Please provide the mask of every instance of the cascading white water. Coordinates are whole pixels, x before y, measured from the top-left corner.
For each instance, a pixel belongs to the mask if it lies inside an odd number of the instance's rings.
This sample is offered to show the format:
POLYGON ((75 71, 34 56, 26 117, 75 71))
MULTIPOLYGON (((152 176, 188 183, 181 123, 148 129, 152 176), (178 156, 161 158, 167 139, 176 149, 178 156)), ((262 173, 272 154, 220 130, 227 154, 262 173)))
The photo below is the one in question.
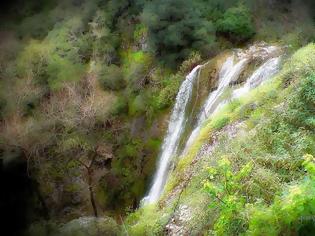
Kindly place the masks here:
POLYGON ((148 195, 143 199, 143 204, 149 203, 153 203, 157 201, 162 191, 168 175, 172 158, 176 155, 176 153, 181 136, 181 135, 185 128, 186 122, 186 118, 185 114, 187 105, 192 96, 192 92, 195 80, 198 76, 201 65, 198 65, 187 75, 181 86, 177 95, 175 105, 172 112, 169 123, 166 137, 164 139, 161 152, 159 159, 158 168, 155 174, 151 188, 148 195))
POLYGON ((234 64, 235 57, 233 56, 227 58, 222 67, 219 73, 219 81, 218 88, 214 91, 210 93, 204 105, 201 110, 200 114, 198 116, 198 121, 196 126, 189 137, 186 143, 183 153, 187 151, 188 148, 198 135, 202 124, 206 119, 216 108, 219 105, 221 96, 224 92, 231 82, 238 78, 243 70, 247 64, 249 60, 248 58, 242 58, 238 63, 234 64))
POLYGON ((199 133, 203 123, 208 116, 216 112, 227 103, 232 100, 240 97, 248 92, 252 89, 258 86, 268 79, 275 75, 279 71, 280 57, 276 57, 268 60, 255 71, 252 76, 247 79, 244 85, 237 89, 233 90, 231 98, 226 100, 220 101, 218 103, 218 99, 225 89, 233 79, 239 76, 242 70, 246 64, 246 59, 242 60, 234 66, 230 67, 230 70, 227 69, 227 65, 230 65, 229 58, 223 65, 220 72, 219 85, 218 89, 211 93, 208 98, 202 111, 200 112, 197 125, 192 132, 189 138, 186 143, 183 153, 187 152, 188 149, 199 133))
POLYGON ((232 99, 238 98, 242 96, 244 94, 248 92, 252 89, 255 88, 261 84, 269 78, 270 78, 277 73, 279 69, 280 57, 275 57, 277 58, 272 58, 268 60, 253 73, 251 77, 247 80, 243 86, 239 88, 234 90, 232 94, 232 99))
MULTIPOLYGON (((239 88, 233 90, 232 93, 228 99, 222 100, 222 96, 231 83, 232 82, 237 80, 246 66, 250 61, 251 55, 255 58, 256 52, 254 47, 251 47, 247 53, 241 53, 241 56, 234 55, 227 58, 223 64, 219 73, 219 81, 217 89, 210 93, 198 116, 198 121, 196 126, 187 140, 183 153, 187 151, 193 141, 198 135, 205 120, 219 109, 225 104, 232 100, 241 96, 273 76, 277 72, 279 67, 280 57, 271 58, 256 70, 246 81, 244 85, 239 88)), ((172 159, 177 155, 178 148, 181 137, 186 127, 187 120, 186 113, 187 106, 192 96, 192 92, 196 78, 198 78, 200 71, 203 66, 199 65, 193 69, 183 82, 177 95, 175 105, 172 112, 168 127, 167 135, 164 139, 161 152, 159 158, 158 167, 154 177, 153 182, 148 195, 142 199, 142 203, 144 204, 157 202, 163 190, 166 181, 168 177, 172 159)), ((262 58, 274 53, 278 48, 272 46, 263 48, 263 53, 262 58)))

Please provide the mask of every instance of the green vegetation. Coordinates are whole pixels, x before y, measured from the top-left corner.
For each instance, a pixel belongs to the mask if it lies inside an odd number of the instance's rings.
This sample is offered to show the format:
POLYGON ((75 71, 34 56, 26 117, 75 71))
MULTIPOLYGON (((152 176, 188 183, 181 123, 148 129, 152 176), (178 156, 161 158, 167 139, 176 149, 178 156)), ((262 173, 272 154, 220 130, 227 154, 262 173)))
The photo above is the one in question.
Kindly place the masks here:
POLYGON ((213 24, 202 17, 196 3, 186 0, 166 0, 162 1, 153 1, 146 6, 143 13, 143 19, 148 28, 149 42, 151 46, 163 60, 167 63, 179 62, 190 54, 191 50, 198 50, 205 54, 208 52, 214 42, 215 36, 214 37, 215 31, 213 24))
MULTIPOLYGON (((5 4, 0 9, 0 154, 3 165, 15 159, 22 160, 27 164, 28 175, 37 187, 36 197, 30 201, 39 202, 36 216, 29 216, 37 223, 30 228, 45 235, 46 228, 52 232, 63 223, 82 216, 97 215, 104 219, 97 223, 102 231, 113 235, 128 231, 130 235, 161 235, 177 208, 175 186, 186 183, 178 202, 186 204, 196 212, 187 226, 192 235, 201 233, 234 234, 247 233, 253 235, 296 233, 312 228, 308 217, 313 214, 314 194, 313 161, 314 151, 315 45, 311 43, 315 38, 313 1, 298 1, 228 0, 134 0, 33 0, 27 1, 17 0, 5 4), (207 122, 189 152, 178 160, 168 182, 161 204, 138 209, 142 198, 149 186, 166 129, 170 111, 181 83, 187 74, 197 65, 214 58, 214 64, 218 63, 215 56, 226 50, 260 40, 287 46, 286 62, 277 78, 254 91, 246 97, 232 102, 207 122), (220 131, 240 123, 246 133, 229 141, 220 131), (194 161, 202 146, 212 140, 220 143, 209 157, 194 161), (212 200, 216 202, 216 208, 206 208, 212 200), (217 173, 209 176, 208 168, 217 173), (206 180, 207 192, 201 186, 206 180), (210 135, 219 135, 217 140, 210 135), (299 47, 304 47, 292 55, 299 47), (223 204, 217 197, 229 205, 223 204)), ((214 89, 217 66, 211 71, 207 71, 200 90, 214 89)), ((205 94, 194 94, 199 104, 205 94)), ((75 225, 73 232, 81 231, 75 225)), ((98 234, 93 227, 91 234, 98 234)))
MULTIPOLYGON (((180 159, 168 182, 165 192, 155 213, 154 220, 137 234, 132 234, 138 225, 145 225, 145 219, 139 218, 137 222, 131 223, 130 235, 138 235, 161 228, 163 229, 182 204, 189 207, 192 213, 190 220, 184 224, 187 231, 193 234, 202 232, 206 235, 286 235, 291 232, 297 235, 304 235, 314 231, 314 174, 315 162, 313 157, 315 153, 314 145, 315 139, 313 119, 314 113, 314 93, 315 89, 314 78, 314 61, 308 58, 315 52, 314 44, 310 44, 295 53, 284 65, 279 75, 267 83, 254 90, 248 95, 225 106, 222 111, 210 118, 193 145, 186 155, 180 159), (211 143, 211 137, 225 127, 233 127, 241 124, 237 137, 229 140, 222 132, 213 151, 196 162, 196 157, 202 145, 207 142, 211 143), (185 186, 182 193, 175 192, 176 187, 184 182, 185 186), (167 223, 160 221, 164 216, 168 218, 167 223)), ((148 210, 144 208, 138 212, 148 210)), ((162 230, 156 233, 161 234, 162 230)))
POLYGON ((255 31, 254 25, 252 19, 252 17, 249 11, 244 5, 240 5, 240 6, 232 8, 229 8, 224 14, 222 18, 217 21, 217 26, 218 32, 226 34, 232 39, 239 41, 247 40, 249 39, 254 35, 255 31))

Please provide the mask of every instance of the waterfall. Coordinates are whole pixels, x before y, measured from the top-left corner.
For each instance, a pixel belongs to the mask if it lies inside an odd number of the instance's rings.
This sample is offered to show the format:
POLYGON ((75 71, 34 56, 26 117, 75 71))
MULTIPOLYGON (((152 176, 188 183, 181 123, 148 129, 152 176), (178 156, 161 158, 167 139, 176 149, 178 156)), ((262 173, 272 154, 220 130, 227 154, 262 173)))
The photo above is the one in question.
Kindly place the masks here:
POLYGON ((255 88, 261 84, 266 80, 274 75, 278 72, 279 68, 280 57, 275 57, 277 58, 272 58, 268 60, 263 65, 258 68, 246 82, 243 86, 239 88, 234 90, 232 94, 232 99, 238 98, 242 96, 244 94, 248 92, 252 89, 255 88))
POLYGON ((163 142, 161 153, 159 157, 159 161, 157 170, 155 174, 151 188, 148 195, 143 199, 143 203, 153 203, 158 200, 163 190, 164 185, 168 176, 169 171, 172 158, 176 155, 176 153, 181 136, 181 135, 185 128, 186 122, 186 108, 188 103, 191 98, 194 84, 196 78, 198 77, 201 65, 198 65, 188 74, 182 84, 176 97, 176 101, 169 122, 167 134, 163 142))
MULTIPOLYGON (((218 75, 219 76, 217 89, 210 93, 198 115, 197 123, 186 142, 183 152, 184 155, 192 143, 198 135, 205 120, 228 102, 241 96, 270 78, 278 72, 280 60, 280 57, 273 57, 261 65, 246 81, 242 86, 233 90, 229 98, 223 98, 224 93, 229 87, 232 81, 236 81, 247 66, 253 59, 258 58, 265 60, 275 53, 278 48, 273 46, 269 47, 251 47, 246 51, 241 51, 232 55, 226 59, 221 68, 218 75)), ((192 96, 194 84, 205 64, 196 66, 186 77, 182 84, 176 97, 176 101, 169 121, 167 133, 163 141, 161 152, 159 158, 158 167, 156 172, 149 192, 147 196, 143 198, 142 203, 146 204, 156 202, 159 198, 163 190, 166 181, 168 177, 172 160, 177 154, 179 144, 182 135, 186 127, 187 119, 186 112, 188 104, 192 96)))
POLYGON ((231 82, 238 78, 243 70, 247 64, 249 60, 247 57, 243 58, 235 64, 234 63, 235 58, 234 55, 227 58, 222 67, 219 73, 219 81, 218 88, 214 91, 210 93, 207 99, 198 116, 198 121, 196 126, 189 137, 186 143, 183 153, 185 153, 193 141, 198 135, 200 130, 203 123, 207 118, 216 108, 219 104, 222 95, 231 82))
POLYGON ((229 83, 239 76, 247 62, 246 59, 243 59, 233 66, 230 62, 230 58, 224 63, 219 74, 219 84, 218 89, 211 93, 206 101, 204 106, 199 115, 198 122, 187 141, 183 153, 185 154, 192 143, 198 135, 203 123, 209 115, 214 113, 230 101, 240 97, 248 92, 252 89, 257 87, 265 81, 273 76, 278 72, 279 68, 280 61, 280 57, 276 57, 268 60, 255 71, 246 81, 244 85, 239 88, 233 90, 232 94, 230 99, 220 100, 220 97, 224 91, 229 85, 229 83), (229 70, 227 65, 229 65, 229 70))

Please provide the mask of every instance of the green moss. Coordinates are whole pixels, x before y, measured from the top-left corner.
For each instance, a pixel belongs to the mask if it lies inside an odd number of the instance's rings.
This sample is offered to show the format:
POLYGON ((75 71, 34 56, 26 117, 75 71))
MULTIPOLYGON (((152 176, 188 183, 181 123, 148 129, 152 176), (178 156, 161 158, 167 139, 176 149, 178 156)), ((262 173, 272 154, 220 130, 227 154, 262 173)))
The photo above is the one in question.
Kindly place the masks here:
POLYGON ((161 143, 161 139, 158 139, 152 138, 148 140, 145 145, 147 145, 145 146, 149 148, 148 149, 152 150, 157 151, 159 150, 162 142, 161 143))
POLYGON ((144 96, 140 94, 141 95, 136 96, 133 100, 130 101, 129 106, 129 115, 133 116, 142 114, 143 113, 146 111, 146 105, 145 100, 146 100, 144 96))
POLYGON ((128 226, 127 231, 128 229, 128 233, 130 236, 134 236, 149 235, 147 236, 161 235, 163 231, 164 226, 167 222, 169 217, 169 213, 166 213, 169 211, 163 212, 165 213, 160 212, 156 205, 147 205, 147 206, 140 208, 137 212, 130 214, 127 218, 125 222, 128 226))
POLYGON ((143 38, 144 37, 146 37, 148 29, 147 28, 144 24, 138 24, 138 26, 137 24, 133 35, 134 39, 136 42, 140 42, 143 38))
POLYGON ((230 118, 228 117, 223 117, 217 120, 213 123, 213 129, 218 130, 222 129, 225 126, 230 122, 230 118))

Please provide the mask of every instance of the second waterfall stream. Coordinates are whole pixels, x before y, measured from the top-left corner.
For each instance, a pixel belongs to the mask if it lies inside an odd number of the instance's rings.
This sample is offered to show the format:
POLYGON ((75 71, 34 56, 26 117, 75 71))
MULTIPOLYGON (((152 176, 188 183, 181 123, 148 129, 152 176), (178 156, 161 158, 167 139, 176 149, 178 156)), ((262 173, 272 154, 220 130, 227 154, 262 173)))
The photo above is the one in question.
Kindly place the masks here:
POLYGON ((149 193, 147 197, 144 198, 144 203, 152 203, 158 200, 162 191, 167 178, 172 157, 176 154, 180 138, 185 128, 186 122, 186 118, 185 114, 187 105, 192 95, 194 83, 198 76, 199 70, 201 66, 196 66, 186 77, 186 78, 182 84, 176 97, 176 101, 171 116, 168 127, 168 130, 163 142, 161 154, 160 153, 158 168, 155 175, 152 186, 149 193))
POLYGON ((195 125, 189 124, 194 127, 190 133, 183 150, 178 150, 180 141, 183 137, 188 121, 187 107, 193 96, 194 84, 199 82, 198 79, 200 72, 207 64, 196 66, 186 77, 182 83, 176 97, 176 101, 172 111, 166 135, 163 141, 156 172, 154 176, 152 184, 148 194, 142 201, 143 204, 148 204, 156 202, 162 193, 169 174, 171 165, 173 158, 183 153, 187 152, 192 143, 198 135, 201 128, 206 119, 231 100, 240 97, 259 85, 276 74, 279 68, 280 61, 279 52, 279 48, 272 46, 267 46, 253 46, 246 50, 239 50, 228 57, 222 65, 217 77, 218 82, 215 90, 210 92, 200 109, 195 125), (233 83, 237 82, 241 75, 251 62, 257 62, 258 59, 263 63, 246 79, 242 86, 238 87, 234 87, 228 98, 223 96, 225 92, 233 83))

